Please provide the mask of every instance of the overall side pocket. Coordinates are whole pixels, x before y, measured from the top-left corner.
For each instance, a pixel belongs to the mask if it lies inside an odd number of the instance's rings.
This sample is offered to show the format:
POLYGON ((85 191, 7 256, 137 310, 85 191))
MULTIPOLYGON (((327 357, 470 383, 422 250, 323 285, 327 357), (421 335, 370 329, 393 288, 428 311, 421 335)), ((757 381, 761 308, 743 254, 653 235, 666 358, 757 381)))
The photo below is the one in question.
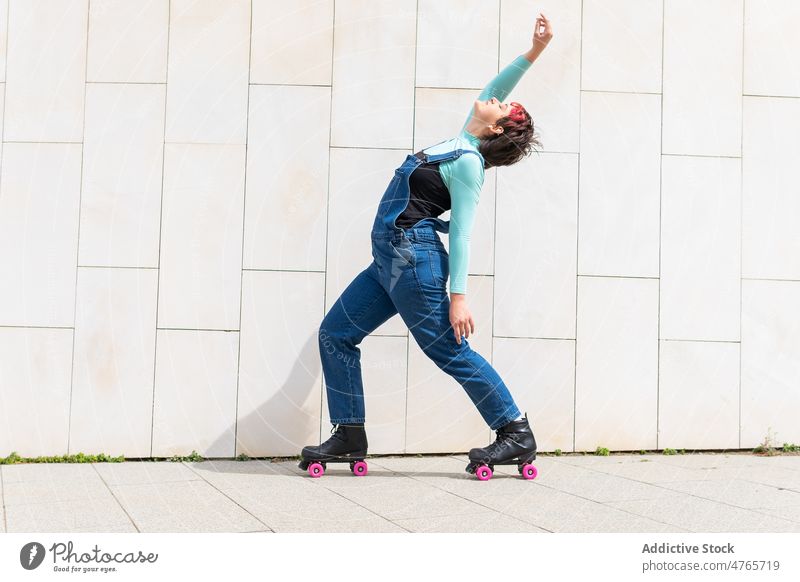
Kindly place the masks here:
POLYGON ((436 250, 427 250, 433 283, 439 287, 444 288, 449 275, 449 258, 447 254, 436 250))

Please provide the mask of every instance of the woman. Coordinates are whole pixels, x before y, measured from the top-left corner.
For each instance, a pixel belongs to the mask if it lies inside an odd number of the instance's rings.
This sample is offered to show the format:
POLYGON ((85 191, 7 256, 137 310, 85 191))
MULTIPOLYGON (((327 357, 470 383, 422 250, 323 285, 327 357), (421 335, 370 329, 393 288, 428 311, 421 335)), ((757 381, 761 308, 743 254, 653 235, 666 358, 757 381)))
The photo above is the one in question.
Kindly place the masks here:
MULTIPOLYGON (((481 92, 458 136, 409 156, 396 171, 380 202, 371 233, 373 262, 352 281, 325 317, 319 329, 319 344, 333 436, 319 446, 305 446, 300 467, 306 469, 312 460, 362 459, 367 453, 359 342, 398 312, 425 354, 460 383, 498 439, 487 447, 470 450, 470 461, 489 465, 517 458, 528 463, 536 457, 536 443, 526 415, 522 416, 509 391, 493 367, 470 346, 466 338, 476 329, 466 302, 470 234, 486 168, 513 164, 532 152, 534 144, 539 145, 530 115, 518 102, 502 103, 553 36, 549 21, 540 12, 534 32, 532 48, 504 68, 481 92), (449 256, 436 230, 449 234, 449 256), (448 223, 436 217, 450 208, 452 214, 448 223), (450 274, 450 298, 444 287, 450 274)), ((474 473, 475 465, 471 462, 466 471, 474 473)))

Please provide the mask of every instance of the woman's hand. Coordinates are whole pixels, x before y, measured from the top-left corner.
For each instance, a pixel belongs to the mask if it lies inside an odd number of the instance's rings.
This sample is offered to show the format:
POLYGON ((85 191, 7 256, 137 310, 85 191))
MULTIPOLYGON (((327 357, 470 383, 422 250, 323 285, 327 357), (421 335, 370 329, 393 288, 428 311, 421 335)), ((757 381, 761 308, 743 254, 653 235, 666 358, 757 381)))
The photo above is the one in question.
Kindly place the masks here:
POLYGON ((466 304, 466 299, 464 294, 454 294, 451 298, 449 317, 457 343, 461 345, 461 336, 463 335, 467 338, 475 331, 475 325, 472 316, 466 304))
POLYGON ((541 12, 537 18, 533 36, 533 50, 542 51, 547 45, 553 36, 550 22, 541 12))

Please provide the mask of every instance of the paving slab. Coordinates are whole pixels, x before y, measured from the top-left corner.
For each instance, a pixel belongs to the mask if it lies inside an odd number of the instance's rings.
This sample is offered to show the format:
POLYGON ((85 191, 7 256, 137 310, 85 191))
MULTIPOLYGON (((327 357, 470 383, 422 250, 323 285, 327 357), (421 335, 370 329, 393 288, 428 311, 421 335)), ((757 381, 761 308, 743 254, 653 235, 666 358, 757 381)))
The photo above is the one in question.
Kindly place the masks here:
POLYGON ((530 488, 515 495, 486 495, 481 502, 490 508, 525 521, 548 531, 577 533, 602 532, 683 532, 685 528, 622 510, 591 500, 544 486, 530 488))
POLYGON ((755 508, 758 512, 767 514, 798 523, 800 523, 800 505, 794 505, 796 506, 778 507, 773 507, 755 508))
POLYGON ((279 532, 400 532, 407 531, 380 515, 335 491, 337 483, 348 483, 357 487, 374 487, 375 480, 354 476, 348 471, 339 476, 328 474, 319 479, 312 479, 302 470, 293 471, 297 461, 276 463, 256 462, 215 461, 193 464, 192 468, 208 482, 274 531, 279 532))
POLYGON ((13 505, 6 507, 7 533, 38 532, 101 532, 112 533, 129 532, 133 533, 138 531, 130 518, 115 499, 110 497, 97 500, 76 500, 42 503, 13 505))
POLYGON ((117 499, 141 532, 234 532, 253 531, 267 529, 267 526, 203 479, 177 482, 128 485, 112 485, 111 489, 117 499))
POLYGON ((549 533, 545 530, 518 519, 495 511, 482 511, 465 515, 410 518, 396 520, 397 524, 413 532, 430 533, 549 533))
POLYGON ((686 481, 694 479, 703 478, 702 469, 662 463, 657 460, 633 458, 628 460, 622 460, 612 457, 606 457, 593 461, 581 461, 577 463, 571 458, 559 461, 566 464, 572 464, 601 473, 627 478, 651 484, 678 481, 686 481))
POLYGON ((743 508, 773 507, 782 507, 796 505, 800 505, 800 493, 775 487, 768 485, 735 479, 725 480, 697 480, 682 482, 665 483, 664 486, 672 490, 687 493, 693 496, 716 501, 743 508))
POLYGON ((75 501, 81 501, 87 504, 94 502, 113 502, 113 497, 109 489, 91 464, 49 464, 32 463, 16 465, 5 465, 4 477, 3 500, 6 507, 29 504, 75 501))
POLYGON ((608 506, 651 518, 696 532, 773 532, 777 533, 792 532, 800 532, 800 524, 756 510, 744 509, 715 501, 687 495, 683 497, 669 498, 655 501, 649 500, 609 502, 608 506))
POLYGON ((202 479, 183 462, 144 462, 100 463, 93 463, 94 468, 107 485, 129 485, 162 483, 193 480, 198 480, 202 479))

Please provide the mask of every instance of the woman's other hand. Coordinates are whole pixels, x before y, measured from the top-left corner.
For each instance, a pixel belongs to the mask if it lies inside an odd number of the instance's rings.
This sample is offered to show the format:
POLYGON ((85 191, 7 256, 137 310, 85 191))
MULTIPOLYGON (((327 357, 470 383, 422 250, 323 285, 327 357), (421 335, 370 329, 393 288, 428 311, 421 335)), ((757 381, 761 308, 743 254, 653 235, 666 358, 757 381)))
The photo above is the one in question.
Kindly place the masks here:
POLYGON ((534 50, 542 51, 545 48, 553 36, 550 22, 541 12, 537 18, 533 36, 533 46, 534 50))
POLYGON ((456 341, 460 345, 462 335, 468 338, 475 330, 475 326, 474 321, 466 303, 466 296, 462 294, 451 294, 451 299, 449 313, 450 322, 453 328, 456 341))

